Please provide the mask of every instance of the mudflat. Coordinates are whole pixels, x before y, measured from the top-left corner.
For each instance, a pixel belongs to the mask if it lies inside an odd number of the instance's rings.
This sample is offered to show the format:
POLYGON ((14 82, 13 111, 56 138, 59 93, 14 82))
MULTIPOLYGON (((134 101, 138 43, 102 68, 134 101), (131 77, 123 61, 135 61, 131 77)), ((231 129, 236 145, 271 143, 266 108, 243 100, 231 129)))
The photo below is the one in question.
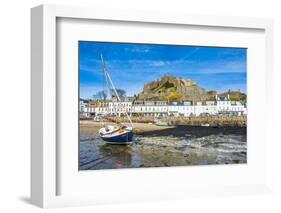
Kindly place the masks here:
POLYGON ((133 144, 125 145, 118 145, 106 144, 98 135, 98 130, 104 124, 88 121, 83 121, 80 125, 80 158, 79 160, 80 170, 103 169, 128 168, 154 167, 175 166, 202 165, 225 164, 238 164, 247 162, 247 152, 246 127, 215 127, 193 126, 184 125, 170 126, 157 126, 153 124, 145 123, 133 123, 135 131, 133 144))

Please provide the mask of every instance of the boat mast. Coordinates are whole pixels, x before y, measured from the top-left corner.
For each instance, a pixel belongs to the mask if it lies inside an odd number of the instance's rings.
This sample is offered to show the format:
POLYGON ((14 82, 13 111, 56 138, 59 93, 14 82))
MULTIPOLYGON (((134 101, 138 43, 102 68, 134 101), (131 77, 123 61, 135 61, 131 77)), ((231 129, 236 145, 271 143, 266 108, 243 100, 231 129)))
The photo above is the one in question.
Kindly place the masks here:
MULTIPOLYGON (((102 54, 100 55, 101 57, 102 65, 103 69, 106 79, 108 85, 108 87, 110 83, 116 96, 119 102, 120 101, 121 103, 121 100, 118 94, 112 81, 110 77, 108 72, 106 70, 105 65, 104 63, 102 54)), ((131 120, 126 110, 125 109, 125 113, 128 118, 128 119, 130 123, 131 127, 133 127, 132 121, 131 120)), ((109 88, 110 93, 111 95, 110 86, 109 88)))
POLYGON ((99 56, 101 56, 102 66, 102 68, 104 72, 106 82, 109 92, 109 93, 112 98, 112 92, 110 88, 110 85, 109 80, 106 74, 106 70, 105 65, 104 63, 102 54, 99 56))

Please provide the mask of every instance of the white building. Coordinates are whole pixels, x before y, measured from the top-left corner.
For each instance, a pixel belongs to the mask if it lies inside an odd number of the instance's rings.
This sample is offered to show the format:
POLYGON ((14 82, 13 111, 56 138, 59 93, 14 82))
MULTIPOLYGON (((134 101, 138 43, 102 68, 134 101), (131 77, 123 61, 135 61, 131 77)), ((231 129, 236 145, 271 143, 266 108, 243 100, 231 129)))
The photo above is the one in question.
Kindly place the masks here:
POLYGON ((198 102, 196 103, 198 104, 194 105, 194 113, 196 116, 205 115, 214 115, 218 113, 218 108, 215 101, 207 101, 203 102, 198 102))
POLYGON ((180 116, 186 116, 184 117, 195 115, 195 110, 194 106, 190 105, 179 105, 178 108, 178 112, 180 116))
POLYGON ((83 100, 80 100, 79 103, 79 110, 80 112, 84 112, 85 107, 87 107, 86 101, 85 103, 83 100))
POLYGON ((136 115, 153 116, 157 116, 155 117, 162 116, 166 116, 168 112, 167 113, 168 109, 167 102, 165 101, 135 101, 132 106, 132 114, 136 115))
POLYGON ((217 108, 219 113, 225 113, 229 111, 230 111, 231 102, 229 96, 230 95, 224 96, 218 96, 216 95, 217 108))
POLYGON ((79 100, 79 110, 80 116, 84 116, 82 117, 87 116, 89 115, 86 113, 86 109, 88 106, 87 102, 82 100, 79 100))
POLYGON ((84 114, 85 112, 87 116, 94 115, 95 115, 95 108, 94 107, 90 107, 88 106, 84 108, 84 114))
POLYGON ((247 114, 246 109, 246 108, 241 102, 235 101, 233 101, 231 102, 230 111, 238 115, 240 115, 247 114))
POLYGON ((168 106, 168 115, 171 116, 175 116, 175 117, 179 116, 179 109, 178 102, 171 102, 168 106))
POLYGON ((120 116, 121 115, 130 114, 132 110, 132 102, 128 101, 123 101, 121 102, 109 102, 108 113, 111 115, 116 115, 120 116))
POLYGON ((246 114, 246 106, 239 101, 231 101, 229 95, 225 96, 216 96, 217 107, 218 113, 225 114, 232 114, 241 115, 246 114))
POLYGON ((105 115, 109 113, 109 102, 103 101, 89 101, 87 105, 84 109, 84 113, 88 114, 86 115, 89 116, 94 116, 101 115, 105 115))

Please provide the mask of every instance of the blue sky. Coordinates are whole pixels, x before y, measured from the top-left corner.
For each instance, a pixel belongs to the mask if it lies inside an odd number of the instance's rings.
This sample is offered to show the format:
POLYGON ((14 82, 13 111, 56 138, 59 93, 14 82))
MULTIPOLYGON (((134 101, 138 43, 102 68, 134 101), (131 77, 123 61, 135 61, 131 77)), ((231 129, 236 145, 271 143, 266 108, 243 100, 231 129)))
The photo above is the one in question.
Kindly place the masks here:
POLYGON ((101 90, 106 89, 104 85, 104 77, 101 65, 100 54, 102 54, 108 71, 116 88, 124 89, 128 95, 133 95, 141 92, 145 83, 154 80, 159 79, 165 74, 194 80, 198 85, 208 90, 215 90, 219 92, 227 91, 228 89, 235 90, 239 90, 246 93, 246 64, 247 50, 242 48, 186 46, 166 45, 134 44, 79 41, 80 79, 80 98, 91 98, 92 95, 101 90))

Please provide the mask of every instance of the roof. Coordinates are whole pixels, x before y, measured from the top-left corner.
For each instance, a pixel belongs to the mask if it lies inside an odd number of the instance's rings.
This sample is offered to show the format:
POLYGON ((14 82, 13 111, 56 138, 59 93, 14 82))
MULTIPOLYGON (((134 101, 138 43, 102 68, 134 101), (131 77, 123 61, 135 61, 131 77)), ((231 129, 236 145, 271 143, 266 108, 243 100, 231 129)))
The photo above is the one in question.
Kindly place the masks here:
POLYGON ((227 96, 217 96, 217 100, 220 101, 228 101, 229 100, 227 96))

